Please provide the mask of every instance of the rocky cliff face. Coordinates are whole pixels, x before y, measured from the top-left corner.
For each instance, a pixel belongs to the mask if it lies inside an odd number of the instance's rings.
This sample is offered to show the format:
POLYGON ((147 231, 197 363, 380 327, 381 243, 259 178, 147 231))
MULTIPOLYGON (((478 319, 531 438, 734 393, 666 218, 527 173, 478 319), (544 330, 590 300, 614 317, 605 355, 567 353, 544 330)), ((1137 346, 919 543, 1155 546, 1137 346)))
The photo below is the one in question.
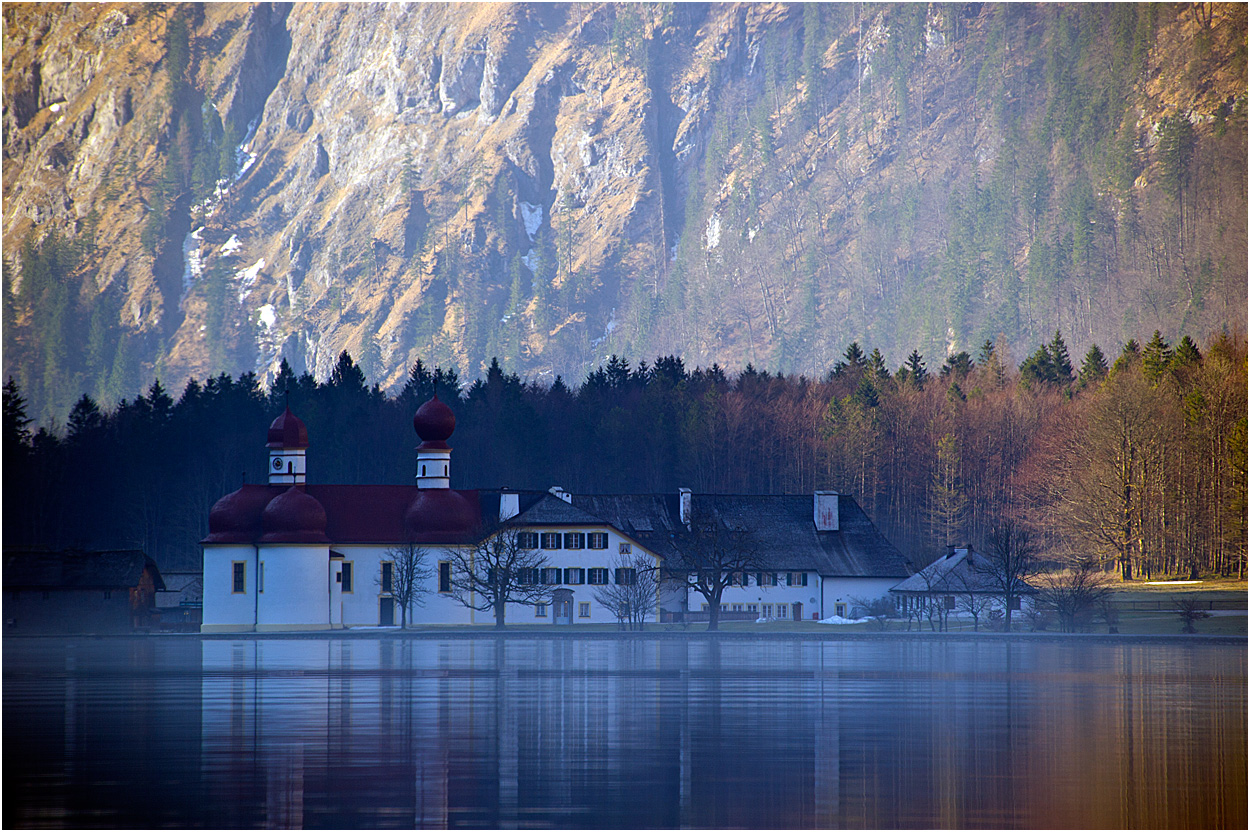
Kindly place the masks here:
POLYGON ((640 359, 675 351, 692 364, 746 364, 820 374, 853 337, 897 360, 917 346, 936 364, 948 349, 974 349, 988 337, 1023 350, 1060 327, 1076 349, 1096 340, 1109 347, 1149 329, 1196 331, 1245 318, 1245 7, 1162 7, 1155 14, 970 4, 894 7, 679 4, 668 6, 582 4, 6 5, 4 38, 6 373, 18 371, 30 396, 62 412, 80 391, 118 398, 158 375, 170 386, 219 371, 273 373, 281 359, 323 378, 345 348, 385 387, 400 382, 417 357, 476 377, 493 355, 525 375, 580 377, 612 351, 640 359), (77 321, 85 357, 69 379, 51 369, 61 320, 77 321), (43 245, 52 231, 73 251, 51 258, 43 245))

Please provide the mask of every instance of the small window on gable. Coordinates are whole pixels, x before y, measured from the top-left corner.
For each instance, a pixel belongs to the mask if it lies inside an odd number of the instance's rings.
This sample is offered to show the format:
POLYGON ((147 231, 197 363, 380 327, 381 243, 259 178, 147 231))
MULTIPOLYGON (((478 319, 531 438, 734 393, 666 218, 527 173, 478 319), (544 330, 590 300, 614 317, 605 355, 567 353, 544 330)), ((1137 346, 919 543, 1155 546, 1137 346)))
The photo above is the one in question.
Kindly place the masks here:
POLYGON ((625 542, 621 542, 619 545, 619 554, 632 554, 632 544, 625 542))

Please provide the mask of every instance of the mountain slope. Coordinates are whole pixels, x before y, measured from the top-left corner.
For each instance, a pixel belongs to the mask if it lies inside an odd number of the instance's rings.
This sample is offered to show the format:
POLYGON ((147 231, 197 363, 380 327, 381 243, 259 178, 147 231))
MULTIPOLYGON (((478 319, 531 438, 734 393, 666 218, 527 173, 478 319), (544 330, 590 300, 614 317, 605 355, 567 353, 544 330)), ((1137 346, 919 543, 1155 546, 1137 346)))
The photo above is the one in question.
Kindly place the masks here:
POLYGON ((63 415, 81 391, 115 401, 158 376, 170 386, 220 371, 273 373, 281 359, 324 378, 344 348, 385 388, 402 380, 417 357, 477 377, 493 355, 522 374, 578 377, 614 351, 639 361, 672 351, 693 364, 745 364, 820 375, 852 338, 881 349, 895 364, 916 347, 931 359, 1001 338, 1018 358, 1060 329, 1076 352, 1158 328, 1173 337, 1246 320, 1246 11, 1244 6, 802 5, 621 5, 579 4, 5 5, 4 113, 5 373, 16 375, 40 415, 63 415))

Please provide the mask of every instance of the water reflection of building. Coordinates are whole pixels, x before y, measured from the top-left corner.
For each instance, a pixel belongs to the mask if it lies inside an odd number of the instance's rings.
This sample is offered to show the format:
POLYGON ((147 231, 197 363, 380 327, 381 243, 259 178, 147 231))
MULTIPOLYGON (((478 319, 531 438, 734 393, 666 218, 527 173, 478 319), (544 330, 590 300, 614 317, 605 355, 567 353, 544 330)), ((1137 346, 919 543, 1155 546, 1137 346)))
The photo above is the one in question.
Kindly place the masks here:
POLYGON ((838 817, 836 696, 827 694, 801 643, 772 645, 773 655, 752 661, 715 642, 452 641, 310 640, 205 641, 202 720, 204 778, 214 804, 236 803, 238 814, 221 819, 228 825, 475 826, 828 826, 838 817))

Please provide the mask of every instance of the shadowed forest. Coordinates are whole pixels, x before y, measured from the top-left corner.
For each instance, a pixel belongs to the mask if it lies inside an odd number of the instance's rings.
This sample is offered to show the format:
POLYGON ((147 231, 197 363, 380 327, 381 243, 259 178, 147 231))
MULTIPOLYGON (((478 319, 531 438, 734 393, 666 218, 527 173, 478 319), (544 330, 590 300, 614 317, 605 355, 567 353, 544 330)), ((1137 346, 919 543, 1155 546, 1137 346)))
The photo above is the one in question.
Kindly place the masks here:
POLYGON ((801 493, 826 488, 852 495, 917 568, 953 545, 980 541, 1002 521, 1029 525, 1052 557, 1093 558, 1127 577, 1201 574, 1244 575, 1246 549, 1247 369, 1245 336, 1219 333, 1201 347, 1187 337, 1172 346, 1157 333, 1144 345, 1131 340, 1114 359, 1095 346, 1078 362, 1057 333, 1017 367, 1002 347, 986 342, 975 356, 960 351, 933 367, 916 351, 892 373, 877 349, 867 354, 855 342, 820 380, 747 369, 733 377, 717 366, 690 371, 674 356, 635 366, 615 357, 573 389, 558 377, 550 386, 524 382, 493 364, 486 376, 461 391, 457 372, 415 364, 400 395, 386 397, 345 351, 325 384, 286 369, 267 393, 252 373, 190 382, 176 399, 158 383, 108 412, 83 394, 63 430, 31 429, 22 391, 11 378, 4 388, 4 546, 142 546, 165 570, 196 568, 212 503, 245 481, 264 481, 266 428, 287 403, 309 428, 309 481, 345 483, 407 483, 414 475, 416 437, 410 422, 417 407, 435 393, 456 411, 452 487, 544 489, 557 484, 574 493, 674 492, 684 486, 698 493, 801 493))

